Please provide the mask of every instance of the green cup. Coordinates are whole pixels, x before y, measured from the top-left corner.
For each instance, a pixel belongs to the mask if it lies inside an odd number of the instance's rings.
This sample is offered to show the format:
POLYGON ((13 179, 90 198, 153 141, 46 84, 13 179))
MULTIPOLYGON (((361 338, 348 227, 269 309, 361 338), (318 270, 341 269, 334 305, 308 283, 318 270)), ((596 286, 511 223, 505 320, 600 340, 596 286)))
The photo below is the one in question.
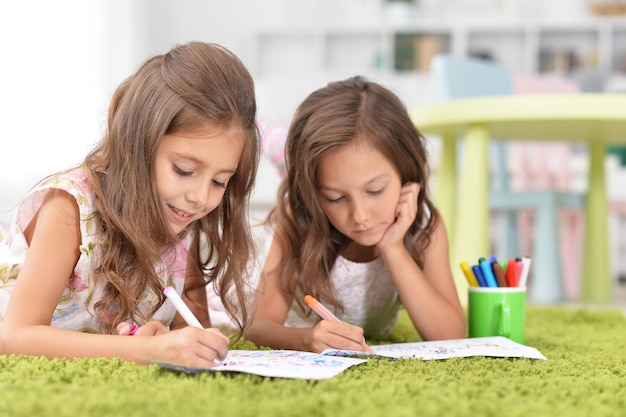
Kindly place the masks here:
POLYGON ((468 300, 468 317, 469 337, 503 336, 524 345, 526 305, 526 287, 516 287, 497 288, 489 287, 469 287, 468 300))

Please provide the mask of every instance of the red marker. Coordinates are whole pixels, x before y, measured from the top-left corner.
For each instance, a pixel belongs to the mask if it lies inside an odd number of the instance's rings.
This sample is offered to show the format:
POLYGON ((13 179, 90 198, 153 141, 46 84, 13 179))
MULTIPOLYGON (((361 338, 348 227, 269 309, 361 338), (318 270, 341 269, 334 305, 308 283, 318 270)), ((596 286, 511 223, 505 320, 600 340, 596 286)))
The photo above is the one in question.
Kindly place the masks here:
POLYGON ((516 280, 515 285, 516 287, 520 285, 519 284, 521 280, 522 274, 524 267, 524 265, 521 259, 517 260, 516 261, 516 270, 515 268, 516 274, 516 280))
POLYGON ((509 259, 507 263, 506 269, 505 272, 505 279, 508 287, 516 287, 517 285, 517 278, 516 263, 515 259, 509 259))

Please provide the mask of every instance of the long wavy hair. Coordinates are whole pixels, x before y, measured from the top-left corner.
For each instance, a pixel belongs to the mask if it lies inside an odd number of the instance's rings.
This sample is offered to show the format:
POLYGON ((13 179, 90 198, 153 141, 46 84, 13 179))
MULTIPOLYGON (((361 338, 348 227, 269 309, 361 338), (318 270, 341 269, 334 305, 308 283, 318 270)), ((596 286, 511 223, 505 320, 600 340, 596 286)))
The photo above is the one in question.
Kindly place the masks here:
POLYGON ((341 311, 343 307, 337 298, 330 277, 330 272, 340 251, 349 243, 349 239, 338 231, 330 222, 324 213, 317 190, 316 171, 321 159, 354 140, 365 141, 379 151, 397 168, 403 184, 411 181, 421 183, 421 188, 417 203, 418 213, 405 238, 405 244, 418 265, 423 266, 423 251, 430 243, 430 237, 439 216, 429 196, 428 185, 429 169, 424 139, 411 121, 405 107, 398 97, 386 88, 359 76, 331 83, 309 95, 297 109, 289 129, 285 151, 287 174, 281 183, 278 193, 278 204, 269 215, 268 220, 273 225, 285 255, 279 267, 283 289, 293 295, 298 287, 304 292, 318 297, 341 311))
POLYGON ((96 311, 104 331, 113 332, 117 324, 130 318, 137 321, 149 319, 164 302, 163 290, 164 286, 155 269, 166 253, 179 243, 183 234, 193 236, 189 256, 198 261, 191 267, 204 277, 204 285, 214 283, 217 293, 221 295, 226 309, 236 321, 241 334, 246 324, 245 278, 254 247, 248 220, 248 204, 259 162, 259 135, 256 125, 256 104, 253 80, 241 61, 232 53, 219 45, 196 42, 176 46, 168 53, 149 58, 114 91, 109 108, 107 129, 103 139, 86 157, 83 164, 94 184, 97 209, 105 246, 95 277, 106 281, 102 299, 96 302, 96 311), (163 136, 207 125, 239 129, 245 143, 237 171, 230 181, 219 206, 203 218, 194 222, 179 236, 173 235, 164 220, 157 194, 154 172, 155 155, 163 136), (160 302, 143 318, 137 308, 147 287, 160 296, 160 302))

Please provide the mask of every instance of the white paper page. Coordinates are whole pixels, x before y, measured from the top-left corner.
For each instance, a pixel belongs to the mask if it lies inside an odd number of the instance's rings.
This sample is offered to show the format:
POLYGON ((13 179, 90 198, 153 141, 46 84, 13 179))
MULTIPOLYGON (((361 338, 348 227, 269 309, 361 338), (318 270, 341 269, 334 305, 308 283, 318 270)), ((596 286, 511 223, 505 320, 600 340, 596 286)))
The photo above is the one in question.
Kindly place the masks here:
POLYGON ((222 362, 211 368, 189 368, 163 363, 156 363, 163 367, 189 373, 226 371, 233 372, 240 372, 269 377, 308 379, 318 380, 331 378, 342 372, 351 366, 360 364, 367 361, 365 359, 331 356, 314 353, 288 350, 231 350, 222 362))
POLYGON ((450 340, 404 343, 370 346, 376 354, 372 354, 356 351, 335 350, 327 349, 321 353, 325 355, 341 356, 380 357, 400 359, 401 358, 418 358, 423 360, 446 359, 457 357, 486 356, 484 357, 523 357, 535 359, 547 359, 537 349, 517 343, 505 337, 498 336, 494 337, 472 338, 450 340))

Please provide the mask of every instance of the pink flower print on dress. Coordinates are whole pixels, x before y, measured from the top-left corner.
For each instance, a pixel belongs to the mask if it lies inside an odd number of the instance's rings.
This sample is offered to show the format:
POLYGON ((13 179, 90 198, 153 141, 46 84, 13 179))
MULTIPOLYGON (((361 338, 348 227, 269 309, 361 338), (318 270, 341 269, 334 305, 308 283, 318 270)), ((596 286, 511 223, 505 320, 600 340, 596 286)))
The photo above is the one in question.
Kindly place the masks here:
POLYGON ((187 265, 187 255, 188 253, 182 242, 178 244, 167 253, 163 261, 164 269, 168 271, 168 275, 180 275, 181 273, 184 275, 187 265))
POLYGON ((64 292, 59 301, 59 305, 67 305, 73 303, 74 298, 74 294, 84 291, 89 290, 89 287, 82 282, 82 277, 74 275, 68 280, 64 292))
POLYGON ((7 233, 4 237, 4 239, 0 241, 0 245, 1 244, 7 247, 11 247, 11 246, 13 242, 13 237, 12 235, 7 233))
POLYGON ((77 169, 69 172, 60 177, 61 180, 66 180, 72 183, 73 188, 79 191, 81 195, 90 194, 93 192, 93 184, 87 178, 82 170, 77 169))
POLYGON ((83 284, 82 279, 80 276, 73 275, 68 282, 66 287, 72 291, 75 292, 82 292, 80 291, 88 290, 89 287, 87 285, 83 284))

